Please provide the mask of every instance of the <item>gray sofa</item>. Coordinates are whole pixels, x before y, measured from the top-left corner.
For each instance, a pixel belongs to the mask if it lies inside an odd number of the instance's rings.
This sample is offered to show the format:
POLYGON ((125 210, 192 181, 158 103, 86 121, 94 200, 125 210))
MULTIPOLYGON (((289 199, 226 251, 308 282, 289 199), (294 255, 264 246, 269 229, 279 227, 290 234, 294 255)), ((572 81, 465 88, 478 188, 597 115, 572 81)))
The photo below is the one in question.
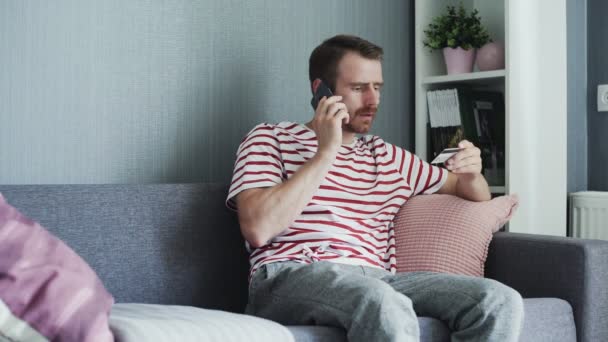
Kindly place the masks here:
MULTIPOLYGON (((153 327, 157 329, 176 329, 169 324, 154 318, 156 310, 163 308, 170 312, 180 308, 164 306, 168 304, 196 307, 164 321, 180 322, 192 316, 195 311, 208 318, 192 324, 205 332, 208 341, 233 341, 246 340, 345 341, 344 331, 332 327, 284 326, 258 318, 242 315, 247 298, 248 261, 235 214, 223 206, 228 187, 224 184, 199 184, 111 185, 1 185, 0 191, 11 204, 64 240, 92 266, 118 302, 111 314, 111 324, 118 341, 144 340, 136 331, 153 327), (164 304, 160 305, 140 305, 127 303, 164 304)), ((608 242, 510 233, 497 233, 492 242, 486 268, 486 275, 513 287, 525 297, 525 318, 522 341, 578 341, 589 342, 608 341, 608 242)), ((449 330, 442 322, 428 317, 420 317, 421 341, 449 341, 449 330)), ((180 334, 188 333, 182 324, 180 334)))

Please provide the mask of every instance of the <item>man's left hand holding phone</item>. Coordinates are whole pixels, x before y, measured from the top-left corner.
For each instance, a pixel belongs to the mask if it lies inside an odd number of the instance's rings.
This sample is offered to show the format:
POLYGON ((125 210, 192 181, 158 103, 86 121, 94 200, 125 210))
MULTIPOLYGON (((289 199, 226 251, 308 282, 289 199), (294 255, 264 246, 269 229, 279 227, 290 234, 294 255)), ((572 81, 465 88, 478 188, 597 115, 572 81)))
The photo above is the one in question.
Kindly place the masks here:
POLYGON ((319 81, 316 88, 312 99, 311 104, 315 110, 315 114, 313 119, 310 123, 317 136, 318 142, 318 152, 328 153, 334 160, 342 143, 342 123, 348 124, 350 117, 346 106, 342 101, 342 96, 335 96, 328 86, 323 80, 317 79, 319 81))

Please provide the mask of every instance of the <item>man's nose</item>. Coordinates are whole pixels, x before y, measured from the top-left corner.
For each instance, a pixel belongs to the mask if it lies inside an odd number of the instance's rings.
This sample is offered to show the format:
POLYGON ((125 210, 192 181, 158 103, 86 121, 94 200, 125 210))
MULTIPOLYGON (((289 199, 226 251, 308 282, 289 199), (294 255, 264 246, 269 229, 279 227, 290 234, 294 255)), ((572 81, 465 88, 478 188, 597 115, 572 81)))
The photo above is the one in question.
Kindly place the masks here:
POLYGON ((373 88, 366 92, 364 100, 364 104, 367 106, 375 106, 379 105, 380 99, 380 91, 373 88))

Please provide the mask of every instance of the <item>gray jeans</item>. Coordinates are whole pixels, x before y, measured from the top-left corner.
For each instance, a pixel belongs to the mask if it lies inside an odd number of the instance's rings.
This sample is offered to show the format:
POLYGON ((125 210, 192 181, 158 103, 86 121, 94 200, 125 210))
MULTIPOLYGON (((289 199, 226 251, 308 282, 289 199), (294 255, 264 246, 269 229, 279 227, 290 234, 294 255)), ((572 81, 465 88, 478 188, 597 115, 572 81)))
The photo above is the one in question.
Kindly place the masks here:
POLYGON ((250 284, 247 313, 273 320, 286 325, 325 325, 345 328, 349 341, 419 341, 419 329, 417 315, 433 317, 443 321, 452 332, 451 341, 467 341, 502 342, 517 341, 523 321, 523 301, 518 292, 496 281, 483 278, 427 272, 417 272, 394 274, 379 268, 347 265, 329 262, 318 262, 310 264, 291 262, 277 262, 261 267, 254 275, 250 284))

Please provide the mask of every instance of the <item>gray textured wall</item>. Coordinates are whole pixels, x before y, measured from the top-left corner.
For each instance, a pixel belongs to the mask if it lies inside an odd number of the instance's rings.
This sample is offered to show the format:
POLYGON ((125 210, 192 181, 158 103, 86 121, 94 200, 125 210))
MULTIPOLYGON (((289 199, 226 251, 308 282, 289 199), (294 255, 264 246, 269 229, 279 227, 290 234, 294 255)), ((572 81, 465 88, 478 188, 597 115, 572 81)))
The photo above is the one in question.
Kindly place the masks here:
POLYGON ((567 191, 572 192, 586 190, 588 186, 587 181, 588 166, 587 151, 587 46, 587 0, 568 0, 567 5, 567 20, 568 68, 567 72, 568 88, 567 149, 567 191))
POLYGON ((265 0, 148 1, 15 0, 0 2, 0 184, 75 183, 130 183, 224 181, 230 178, 235 151, 242 137, 257 123, 290 120, 304 122, 312 116, 306 66, 310 51, 325 38, 338 33, 353 33, 374 41, 385 48, 384 74, 386 83, 381 107, 373 132, 407 148, 412 148, 413 73, 412 36, 412 1, 392 0, 375 1, 361 0, 265 0))
POLYGON ((588 0, 588 5, 588 92, 588 155, 589 163, 588 176, 589 190, 608 191, 608 143, 607 139, 608 125, 608 112, 597 112, 597 84, 608 84, 608 25, 605 17, 608 12, 608 2, 604 0, 588 0))

